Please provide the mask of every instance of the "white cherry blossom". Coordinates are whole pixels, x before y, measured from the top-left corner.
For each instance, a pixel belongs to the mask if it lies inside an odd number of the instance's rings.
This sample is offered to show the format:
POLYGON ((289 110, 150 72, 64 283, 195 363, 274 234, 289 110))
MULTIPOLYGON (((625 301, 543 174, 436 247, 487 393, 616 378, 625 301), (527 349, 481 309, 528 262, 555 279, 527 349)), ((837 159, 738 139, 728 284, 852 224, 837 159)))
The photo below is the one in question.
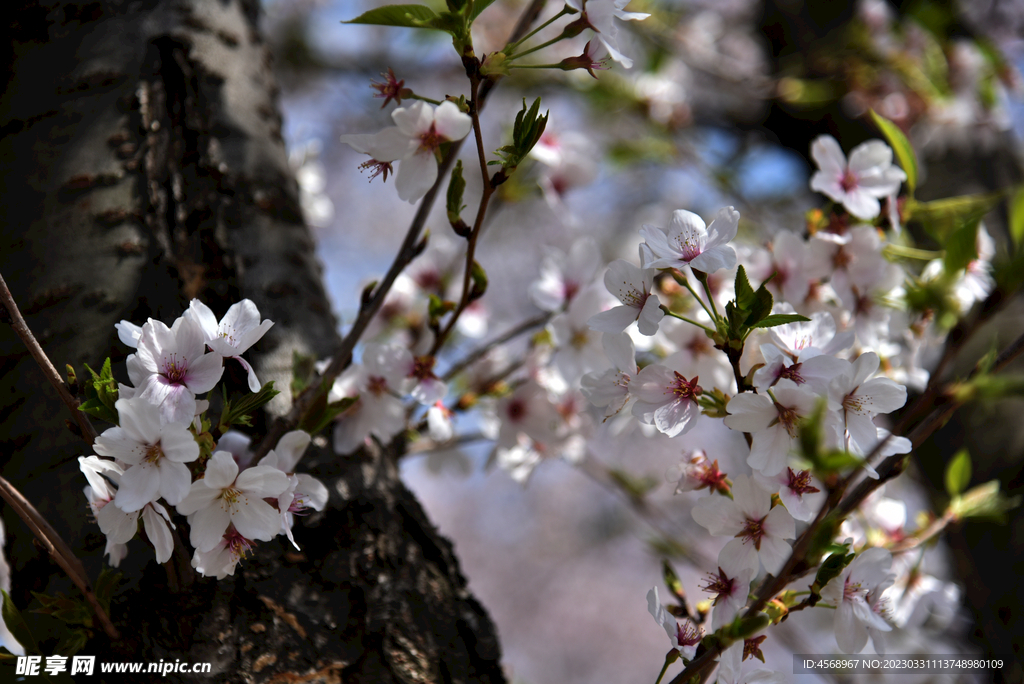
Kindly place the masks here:
POLYGON ((223 371, 222 356, 216 353, 206 353, 205 335, 199 323, 181 316, 169 329, 163 322, 151 319, 143 326, 135 357, 133 378, 133 363, 128 364, 129 374, 136 388, 138 397, 159 407, 163 422, 191 423, 196 413, 196 394, 210 391, 221 378, 223 371))
POLYGON ((901 169, 892 166, 892 149, 881 140, 870 140, 854 148, 848 161, 837 141, 831 136, 821 135, 812 143, 811 154, 819 169, 811 179, 811 189, 822 193, 844 206, 855 217, 865 220, 877 217, 881 209, 879 199, 895 193, 907 176, 901 169))
POLYGON ((193 483, 188 495, 177 506, 178 513, 190 516, 191 531, 190 542, 199 551, 210 551, 220 542, 230 524, 247 539, 269 541, 281 531, 281 518, 278 510, 266 502, 265 498, 276 498, 288 488, 288 477, 276 468, 265 466, 251 467, 239 473, 238 467, 229 452, 217 451, 208 462, 204 478, 193 483))
POLYGON ((97 437, 93 446, 97 454, 117 459, 129 466, 121 476, 115 503, 124 512, 134 512, 162 497, 171 505, 177 505, 188 492, 192 476, 185 464, 197 459, 200 452, 199 446, 188 429, 180 423, 161 423, 160 412, 157 407, 140 398, 136 399, 120 399, 115 403, 121 426, 108 429, 97 437))
POLYGON ((334 448, 339 453, 352 453, 363 444, 365 439, 371 435, 386 442, 405 428, 405 410, 400 397, 404 395, 408 383, 406 374, 413 361, 408 349, 395 345, 367 344, 360 364, 351 366, 335 382, 329 396, 331 402, 346 397, 358 396, 357 402, 337 419, 334 430, 334 448))
POLYGON ((755 472, 754 477, 762 487, 771 492, 777 492, 781 501, 794 519, 808 522, 814 519, 827 497, 823 484, 807 470, 795 470, 790 466, 770 478, 755 472))
POLYGON ((605 420, 617 414, 628 406, 633 399, 630 393, 629 383, 638 373, 633 342, 627 334, 621 332, 616 334, 605 333, 602 338, 602 344, 606 355, 612 362, 613 368, 600 372, 594 372, 584 375, 581 381, 581 390, 584 395, 593 405, 605 408, 605 420))
POLYGON ((907 398, 906 388, 885 377, 873 377, 878 370, 880 361, 878 355, 873 352, 865 352, 852 363, 847 362, 847 368, 831 382, 829 389, 829 409, 838 412, 841 419, 841 437, 845 432, 844 445, 860 454, 869 454, 878 441, 878 432, 873 420, 874 416, 889 413, 903 406, 907 398))
POLYGON ((783 684, 788 680, 780 673, 765 669, 759 669, 742 673, 741 668, 744 651, 744 641, 738 641, 723 652, 719 662, 718 679, 718 684, 783 684))
POLYGON ((220 579, 233 574, 237 565, 246 555, 250 553, 255 544, 241 535, 230 525, 222 539, 211 549, 207 551, 196 550, 191 561, 191 566, 204 576, 210 576, 220 579))
POLYGON ((407 107, 396 108, 391 114, 396 126, 386 128, 376 134, 341 135, 341 141, 351 146, 358 151, 370 155, 375 162, 399 162, 395 183, 400 199, 413 203, 420 199, 434 184, 438 175, 436 154, 441 143, 462 140, 472 128, 472 118, 460 111, 457 105, 448 101, 443 102, 436 108, 422 101, 416 101, 407 107))
POLYGON ((665 631, 669 638, 673 648, 677 650, 683 658, 692 659, 703 636, 702 630, 687 619, 680 623, 660 602, 658 595, 657 587, 653 587, 647 594, 648 609, 654 619, 665 631))
POLYGON ((821 591, 822 600, 836 607, 836 613, 834 627, 837 644, 843 653, 861 653, 870 635, 878 653, 882 653, 881 633, 892 629, 882 615, 884 607, 881 596, 893 583, 895 576, 891 574, 892 556, 888 550, 876 547, 861 552, 843 571, 839 576, 829 582, 821 591))
POLYGON ((529 291, 530 299, 542 310, 552 312, 558 311, 567 306, 578 293, 591 283, 598 268, 600 257, 597 245, 592 238, 586 237, 575 241, 567 254, 553 248, 549 248, 541 263, 539 278, 531 284, 529 291))
POLYGON ((617 37, 618 29, 615 25, 614 18, 625 21, 642 20, 650 16, 646 13, 627 12, 623 9, 629 4, 630 0, 567 0, 568 6, 583 13, 588 24, 595 32, 599 41, 604 45, 612 59, 621 64, 624 68, 628 69, 632 67, 632 60, 620 52, 617 37))
POLYGON ((724 559, 725 563, 721 559, 716 572, 708 573, 702 590, 713 595, 712 629, 716 631, 731 622, 747 604, 751 584, 757 570, 732 564, 735 559, 724 559))
POLYGON ((183 316, 196 320, 201 326, 206 339, 206 344, 215 352, 226 358, 232 358, 238 361, 246 371, 249 389, 253 392, 259 392, 261 385, 251 365, 240 355, 261 339, 273 325, 273 321, 260 319, 260 314, 255 304, 250 299, 245 299, 232 305, 219 323, 211 309, 197 299, 193 299, 183 316))
POLYGON ((689 211, 679 210, 673 212, 671 224, 667 230, 651 225, 644 225, 639 232, 645 241, 640 247, 643 268, 681 268, 687 266, 705 273, 712 273, 720 269, 732 269, 736 264, 736 251, 729 243, 737 235, 739 214, 732 206, 720 210, 711 224, 707 226, 699 216, 689 211))
POLYGON ((785 469, 789 455, 798 437, 799 421, 812 414, 816 406, 817 398, 813 393, 796 385, 792 380, 784 379, 778 382, 773 391, 774 400, 766 395, 743 393, 731 399, 727 407, 730 414, 724 418, 725 425, 734 430, 752 434, 752 443, 747 464, 767 476, 773 476, 785 469))
POLYGON ((659 297, 651 292, 654 282, 655 269, 640 269, 627 261, 619 259, 610 264, 604 278, 605 285, 609 292, 617 297, 622 304, 594 315, 587 321, 592 329, 607 333, 615 333, 622 332, 635 321, 641 334, 651 336, 657 333, 659 323, 666 314, 661 310, 659 297))
POLYGON ((795 521, 784 506, 771 507, 771 494, 749 477, 737 476, 732 487, 733 499, 718 495, 701 498, 695 505, 692 511, 693 518, 713 535, 734 537, 722 550, 719 556, 719 565, 726 568, 747 569, 755 573, 762 563, 768 573, 777 574, 782 568, 792 549, 789 543, 783 540, 795 538, 795 521))
POLYGON ((697 375, 688 380, 678 372, 660 364, 651 364, 640 371, 630 384, 630 391, 637 399, 632 409, 632 414, 646 424, 652 424, 661 432, 671 437, 683 434, 694 428, 701 411, 696 399, 702 393, 702 389, 697 383, 697 375))

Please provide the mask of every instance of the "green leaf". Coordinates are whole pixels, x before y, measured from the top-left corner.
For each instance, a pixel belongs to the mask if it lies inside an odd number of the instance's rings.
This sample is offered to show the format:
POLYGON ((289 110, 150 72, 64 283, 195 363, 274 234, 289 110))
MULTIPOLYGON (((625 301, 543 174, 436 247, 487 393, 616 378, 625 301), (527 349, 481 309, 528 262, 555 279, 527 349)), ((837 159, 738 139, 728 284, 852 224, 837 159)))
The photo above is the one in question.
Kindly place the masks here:
POLYGON ((966 449, 960 449, 947 466, 945 473, 945 484, 946 490, 950 497, 956 497, 965 490, 970 481, 972 469, 970 455, 966 449))
POLYGON ((907 176, 906 183, 912 194, 916 188, 918 169, 916 155, 907 138, 897 125, 871 109, 870 114, 875 124, 883 134, 893 149, 900 164, 907 176))
POLYGON ((1024 187, 1020 187, 1011 199, 1009 209, 1009 230, 1014 246, 1019 249, 1024 238, 1024 187))
POLYGON ((749 308, 749 314, 744 323, 746 327, 755 327, 756 324, 766 319, 770 314, 774 304, 773 297, 764 285, 762 284, 754 294, 754 299, 752 304, 749 308))
POLYGON ((250 415, 268 403, 281 392, 274 388, 274 381, 269 381, 262 386, 259 392, 247 394, 233 399, 225 405, 221 416, 220 427, 224 429, 236 424, 251 425, 250 415))
POLYGON ((965 268, 978 257, 977 244, 977 231, 980 219, 969 222, 954 230, 945 243, 945 254, 943 258, 943 263, 946 273, 954 274, 965 268))
POLYGON ((470 21, 474 20, 487 8, 496 0, 474 0, 473 7, 469 17, 470 21))
POLYGON ((735 297, 737 305, 741 311, 747 311, 753 305, 755 297, 754 291, 750 284, 744 268, 741 264, 737 270, 735 281, 735 297))
POLYGON ((88 638, 88 634, 86 629, 79 629, 71 630, 68 634, 64 636, 54 649, 54 654, 70 657, 80 652, 86 645, 88 638))
POLYGON ((40 653, 37 641, 30 631, 21 614, 6 591, 0 590, 3 597, 2 613, 4 622, 17 641, 25 647, 26 653, 31 654, 36 654, 40 653))
POLYGON ((426 6, 413 4, 404 5, 387 5, 370 10, 352 20, 345 21, 341 23, 354 24, 363 24, 417 28, 428 28, 426 25, 438 18, 438 14, 426 6))
POLYGON ((348 410, 358 401, 359 397, 346 397, 338 401, 329 403, 326 401, 327 393, 323 392, 316 400, 303 418, 299 428, 305 431, 311 435, 315 435, 325 428, 338 416, 348 410))
POLYGON ((906 209, 911 219, 921 223, 928 233, 941 242, 946 241, 953 231, 970 223, 980 221, 1001 199, 1004 193, 994 192, 984 194, 966 195, 925 202, 908 202, 906 209))
POLYGON ((118 588, 123 578, 123 574, 107 566, 101 570, 94 587, 94 594, 102 607, 109 613, 111 598, 118 588))
POLYGON ((773 314, 766 317, 751 327, 757 328, 767 328, 797 322, 810 321, 807 317, 797 314, 773 314))
POLYGON ((998 523, 1005 524, 1006 520, 1006 512, 1020 505, 1021 501, 1021 496, 1008 497, 1002 492, 999 480, 993 480, 977 486, 960 496, 954 498, 950 505, 950 509, 957 518, 977 518, 988 519, 998 523))
POLYGON ((90 415, 115 425, 119 424, 119 418, 117 412, 106 406, 97 396, 84 402, 79 405, 79 410, 85 412, 90 415))
POLYGON ((66 596, 59 592, 55 597, 36 592, 32 592, 33 596, 41 603, 43 607, 30 611, 36 613, 50 615, 69 624, 80 624, 92 627, 93 619, 93 611, 84 601, 66 596))

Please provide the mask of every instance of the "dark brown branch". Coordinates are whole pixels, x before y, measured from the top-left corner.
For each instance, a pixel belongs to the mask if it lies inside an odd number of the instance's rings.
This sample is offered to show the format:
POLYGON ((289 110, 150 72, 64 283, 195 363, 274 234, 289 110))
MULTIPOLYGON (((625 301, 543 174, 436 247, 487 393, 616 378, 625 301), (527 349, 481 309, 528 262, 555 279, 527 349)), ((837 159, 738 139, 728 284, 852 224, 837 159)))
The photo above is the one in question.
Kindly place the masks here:
POLYGON ((98 433, 85 413, 79 410, 79 401, 70 394, 65 383, 26 323, 1 273, 0 275, 0 299, 10 316, 12 327, 37 363, 49 382, 54 387, 69 410, 80 429, 83 437, 90 446, 98 435, 98 433))
POLYGON ((111 640, 120 640, 121 636, 100 604, 91 589, 84 566, 53 528, 30 502, 12 485, 4 478, 0 476, 0 494, 30 528, 38 540, 46 547, 50 554, 80 590, 92 609, 104 631, 111 640))

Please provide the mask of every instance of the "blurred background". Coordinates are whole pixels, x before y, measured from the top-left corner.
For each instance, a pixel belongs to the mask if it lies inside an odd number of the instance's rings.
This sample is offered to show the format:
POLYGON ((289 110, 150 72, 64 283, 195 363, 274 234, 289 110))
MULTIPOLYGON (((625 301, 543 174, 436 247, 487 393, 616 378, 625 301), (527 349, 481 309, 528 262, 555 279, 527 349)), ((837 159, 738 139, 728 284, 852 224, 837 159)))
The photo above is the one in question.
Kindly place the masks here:
MULTIPOLYGON (((627 9, 653 15, 643 22, 618 22, 619 46, 635 63, 629 71, 612 62, 594 78, 584 71, 518 70, 502 81, 483 117, 486 148, 503 145, 523 98, 541 97, 550 117, 544 142, 550 153, 521 168, 494 202, 477 257, 487 270, 491 289, 460 329, 454 356, 540 313, 525 295, 543 257, 588 235, 598 243, 603 260, 636 259, 637 229, 646 222, 665 226, 672 210, 685 208, 710 219, 721 206, 735 205, 745 219, 742 235, 754 244, 783 229, 801 232, 817 199, 808 189, 810 141, 821 134, 835 135, 846 150, 877 134, 865 115, 872 108, 906 130, 922 161, 921 199, 1007 188, 1020 182, 1020 142, 1024 124, 1019 68, 1024 58, 1024 2, 752 0, 634 2, 627 9)), ((410 450, 401 472, 442 532, 452 539, 471 588, 497 622, 509 679, 524 684, 655 680, 668 647, 663 633, 647 612, 646 592, 662 585, 662 558, 670 558, 693 602, 704 599, 698 587, 718 547, 688 515, 696 495, 672 495, 681 450, 714 446, 726 470, 744 463, 745 444, 719 425, 679 440, 640 439, 627 431, 592 445, 592 456, 609 469, 622 469, 646 490, 648 507, 632 505, 625 487, 559 460, 544 461, 523 486, 503 470, 486 467, 492 446, 479 438, 480 426, 466 419, 456 425, 466 440, 444 452, 410 450), (671 547, 668 539, 708 539, 710 546, 671 547)), ((343 325, 354 318, 361 289, 386 270, 416 208, 398 200, 391 182, 370 181, 358 166, 366 158, 338 141, 340 134, 374 132, 392 121, 369 85, 389 69, 419 94, 438 99, 467 92, 463 71, 444 33, 341 23, 381 3, 340 0, 265 0, 265 27, 273 46, 284 117, 283 133, 301 185, 303 212, 316 231, 330 297, 343 325)), ((1015 654, 1020 661, 1024 619, 1019 577, 1024 577, 1024 523, 1018 511, 1005 525, 972 522, 926 552, 930 584, 913 627, 891 634, 888 652, 1015 654)), ((1021 490, 1024 440, 1014 424, 1024 406, 1011 399, 962 412, 928 448, 915 453, 915 468, 878 497, 870 511, 911 521, 922 511, 941 510, 943 469, 957 448, 970 446, 977 483, 998 477, 1011 495, 1021 490)), ((772 632, 763 649, 769 666, 792 678, 790 653, 834 653, 831 611, 807 611, 772 632)), ((478 55, 500 48, 526 4, 516 0, 498 0, 482 14, 473 35, 478 55)), ((441 207, 428 221, 432 246, 411 271, 421 279, 432 267, 443 276, 459 253, 441 207)), ((583 52, 584 35, 541 53, 546 64, 583 52)), ((1007 243, 1006 211, 998 207, 985 221, 998 246, 1007 243)), ((385 340, 407 323, 383 317, 376 331, 385 340)), ((986 333, 961 362, 962 369, 985 351, 993 336, 986 333)), ((1013 302, 994 325, 1012 329, 1020 320, 1013 302)), ((965 677, 926 675, 893 681, 973 681, 965 677)), ((467 172, 469 198, 480 182, 467 172)), ((552 2, 541 17, 550 17, 562 7, 552 2)), ((1020 665, 1008 677, 1020 682, 1020 665)))

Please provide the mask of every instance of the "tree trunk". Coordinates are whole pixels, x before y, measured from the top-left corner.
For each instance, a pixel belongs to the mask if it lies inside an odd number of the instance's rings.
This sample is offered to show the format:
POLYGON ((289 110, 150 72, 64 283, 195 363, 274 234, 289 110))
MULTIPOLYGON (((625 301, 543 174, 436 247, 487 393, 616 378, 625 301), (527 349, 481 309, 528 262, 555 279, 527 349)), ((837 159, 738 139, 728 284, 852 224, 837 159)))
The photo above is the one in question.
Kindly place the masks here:
MULTIPOLYGON (((111 356, 117 378, 126 382, 125 350, 112 326, 123 318, 142 324, 149 315, 169 323, 197 296, 220 316, 232 302, 249 297, 275 325, 250 355, 261 381, 273 380, 287 393, 293 352, 328 356, 340 340, 284 151, 269 53, 259 33, 257 0, 104 1, 78 4, 22 1, 9 9, 8 85, 0 101, 0 158, 4 171, 0 268, 29 324, 58 369, 70 362, 80 374, 111 356)), ((112 643, 97 629, 82 652, 103 661, 211 661, 217 682, 305 681, 386 682, 503 681, 495 627, 467 589, 449 542, 439 535, 396 473, 399 445, 342 459, 314 445, 302 464, 326 483, 332 495, 326 511, 306 518, 295 529, 301 553, 280 539, 259 546, 230 579, 210 580, 158 567, 148 546, 135 540, 121 566, 126 581, 113 601, 111 616, 123 639, 112 643)), ((0 435, 4 475, 29 498, 82 558, 94 580, 102 566, 103 536, 87 517, 77 457, 90 451, 64 424, 69 415, 8 325, 0 327, 0 435)), ((32 591, 77 593, 22 522, 5 508, 15 604, 27 609, 32 591)))

